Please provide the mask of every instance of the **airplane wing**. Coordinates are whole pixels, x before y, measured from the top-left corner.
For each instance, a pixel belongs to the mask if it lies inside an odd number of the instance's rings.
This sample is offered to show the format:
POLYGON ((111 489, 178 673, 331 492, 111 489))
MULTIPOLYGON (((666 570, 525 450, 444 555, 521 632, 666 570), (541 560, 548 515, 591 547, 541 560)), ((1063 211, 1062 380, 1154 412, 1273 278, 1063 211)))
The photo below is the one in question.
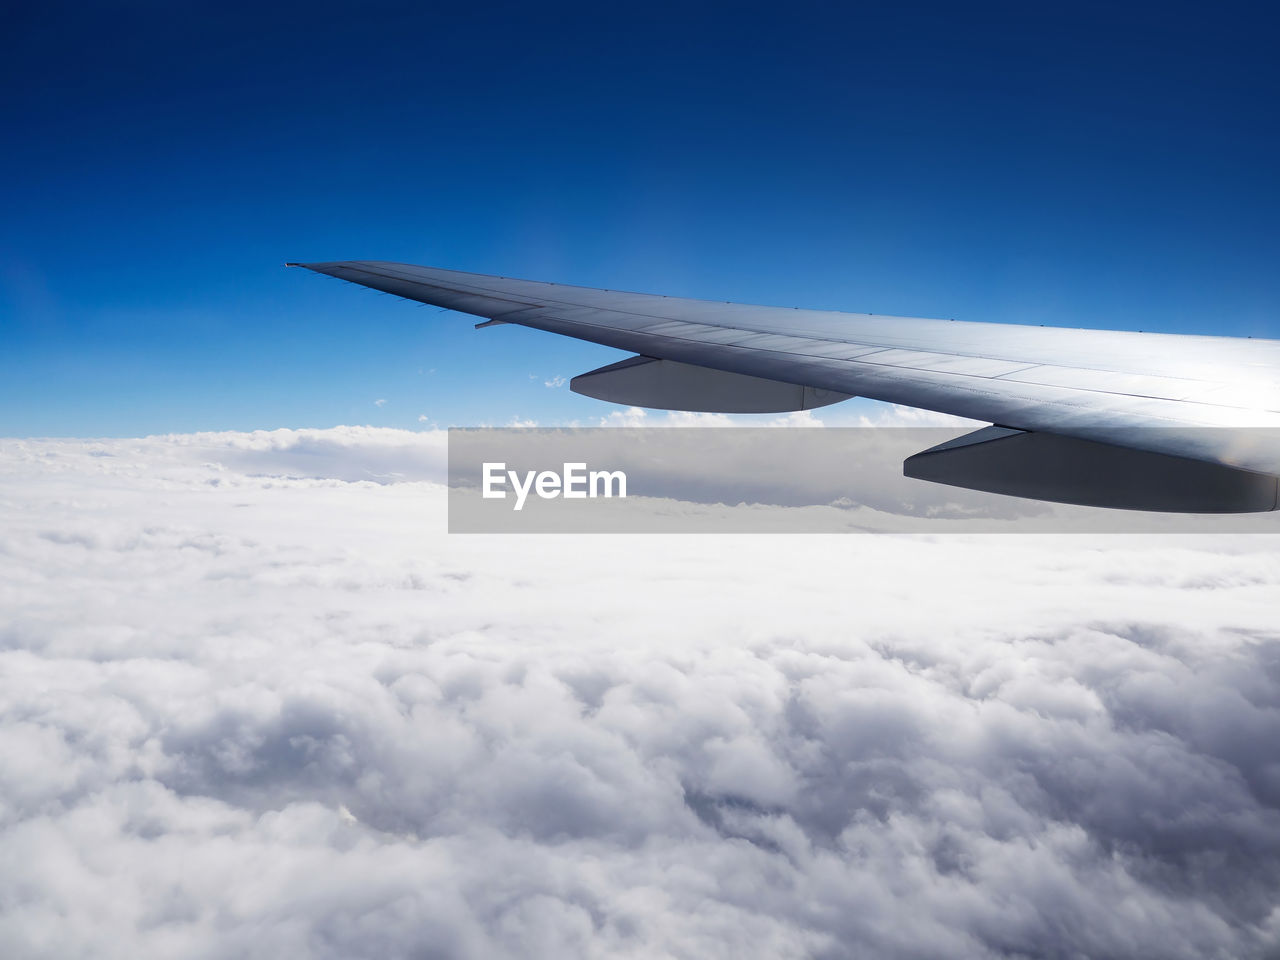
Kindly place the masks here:
POLYGON ((1280 341, 998 324, 769 307, 603 290, 377 261, 291 264, 416 301, 628 350, 636 356, 575 378, 571 388, 589 396, 637 406, 734 412, 808 409, 857 395, 986 421, 994 425, 911 458, 905 463, 908 476, 1039 499, 1138 509, 1229 512, 1277 509, 1280 491, 1280 341))

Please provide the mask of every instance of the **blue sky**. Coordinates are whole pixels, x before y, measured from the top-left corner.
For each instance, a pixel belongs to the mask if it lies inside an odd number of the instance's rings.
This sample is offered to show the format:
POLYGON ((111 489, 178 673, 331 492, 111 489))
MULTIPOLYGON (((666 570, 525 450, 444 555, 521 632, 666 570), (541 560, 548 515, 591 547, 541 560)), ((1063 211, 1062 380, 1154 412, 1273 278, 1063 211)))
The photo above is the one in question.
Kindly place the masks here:
POLYGON ((12 14, 0 43, 0 107, 8 137, 0 158, 0 435, 100 435, 365 423, 398 427, 597 417, 610 407, 543 384, 619 358, 615 351, 510 327, 474 332, 470 320, 282 267, 284 260, 386 259, 574 283, 743 301, 966 319, 1280 337, 1280 71, 1274 56, 1277 24, 1263 6, 1217 5, 692 5, 249 5, 138 3, 31 5, 12 14))

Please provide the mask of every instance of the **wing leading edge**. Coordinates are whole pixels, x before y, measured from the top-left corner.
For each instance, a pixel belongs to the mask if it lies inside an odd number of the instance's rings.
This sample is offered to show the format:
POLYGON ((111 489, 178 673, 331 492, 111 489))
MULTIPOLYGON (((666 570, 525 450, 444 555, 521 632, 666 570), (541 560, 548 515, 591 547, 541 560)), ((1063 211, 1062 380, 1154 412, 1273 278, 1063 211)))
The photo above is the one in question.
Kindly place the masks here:
MULTIPOLYGON (((973 418, 1013 429, 1212 464, 1236 472, 1263 474, 1263 485, 1280 473, 1280 341, 1026 326, 869 315, 725 303, 595 289, 376 261, 341 261, 295 265, 415 301, 615 347, 664 364, 607 367, 579 378, 586 394, 631 403, 637 395, 663 407, 663 390, 678 390, 683 402, 710 404, 702 409, 779 409, 784 386, 801 388, 794 410, 856 395, 973 418), (623 367, 626 377, 600 378, 614 367, 623 367), (698 383, 697 369, 720 372, 698 383)), ((1222 509, 1272 509, 1251 479, 1247 506, 1223 501, 1222 509)), ((1168 462, 1152 460, 1149 467, 1155 480, 1168 475, 1168 462)), ((1046 488, 1041 499, 1096 502, 1065 497, 1046 488)), ((1001 459, 1014 445, 1004 443, 1001 459)))

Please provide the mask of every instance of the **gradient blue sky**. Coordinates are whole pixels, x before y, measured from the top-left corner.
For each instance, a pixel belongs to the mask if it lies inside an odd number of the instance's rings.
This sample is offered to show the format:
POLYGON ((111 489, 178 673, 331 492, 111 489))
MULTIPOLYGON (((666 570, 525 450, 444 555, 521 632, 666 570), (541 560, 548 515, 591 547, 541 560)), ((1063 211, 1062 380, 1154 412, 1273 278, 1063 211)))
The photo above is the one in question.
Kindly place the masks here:
POLYGON ((610 407, 543 384, 618 358, 617 352, 511 327, 473 332, 470 320, 282 267, 284 260, 386 259, 591 285, 754 302, 980 320, 1280 337, 1280 74, 1276 18, 1266 6, 1066 4, 684 5, 258 5, 129 2, 29 5, 10 11, 0 49, 0 105, 7 137, 0 159, 0 435, 111 435, 365 423, 404 426, 598 417, 610 407))

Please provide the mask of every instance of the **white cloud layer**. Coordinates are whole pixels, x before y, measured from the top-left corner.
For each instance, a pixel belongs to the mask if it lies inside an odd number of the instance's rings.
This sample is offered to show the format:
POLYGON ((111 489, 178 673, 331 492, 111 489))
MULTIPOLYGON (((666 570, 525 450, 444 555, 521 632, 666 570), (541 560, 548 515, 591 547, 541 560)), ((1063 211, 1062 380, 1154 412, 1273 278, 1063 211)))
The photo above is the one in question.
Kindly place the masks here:
POLYGON ((1280 951, 1280 546, 1271 537, 449 537, 444 534, 443 433, 342 428, 103 441, 3 441, 0 451, 0 955, 7 957, 1159 957, 1265 957, 1280 951))

